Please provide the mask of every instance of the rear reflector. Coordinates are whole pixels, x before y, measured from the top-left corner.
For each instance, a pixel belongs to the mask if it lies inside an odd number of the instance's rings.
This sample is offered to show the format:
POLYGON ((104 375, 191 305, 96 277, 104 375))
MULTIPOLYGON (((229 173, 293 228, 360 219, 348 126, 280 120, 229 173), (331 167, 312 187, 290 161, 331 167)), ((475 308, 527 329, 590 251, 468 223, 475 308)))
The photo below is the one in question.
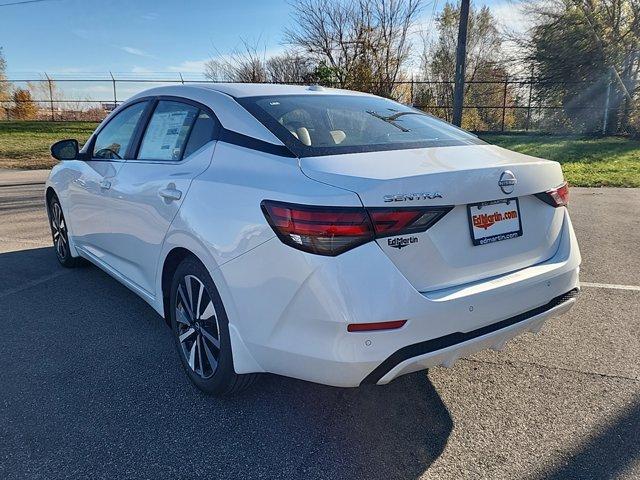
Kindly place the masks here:
POLYGON ((563 184, 556 188, 540 193, 536 194, 536 197, 548 204, 554 207, 558 207, 567 206, 569 199, 569 187, 566 181, 563 184))
POLYGON ((451 210, 453 206, 446 206, 415 208, 378 208, 311 206, 264 200, 260 205, 268 222, 283 243, 303 251, 323 255, 334 256, 378 238, 426 231, 451 210))
POLYGON ((398 329, 405 325, 407 320, 397 320, 395 321, 368 323, 348 324, 347 328, 348 332, 357 332, 370 331, 389 330, 398 329))

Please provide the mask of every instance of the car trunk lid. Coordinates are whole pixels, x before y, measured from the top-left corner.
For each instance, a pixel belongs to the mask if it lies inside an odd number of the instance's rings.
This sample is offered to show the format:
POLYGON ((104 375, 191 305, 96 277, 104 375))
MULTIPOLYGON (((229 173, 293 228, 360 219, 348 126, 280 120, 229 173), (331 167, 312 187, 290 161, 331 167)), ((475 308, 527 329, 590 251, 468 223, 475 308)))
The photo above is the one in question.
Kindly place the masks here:
POLYGON ((543 261, 551 257, 557 249, 563 218, 562 212, 536 198, 535 194, 551 189, 562 183, 563 178, 559 163, 539 159, 488 145, 469 145, 309 157, 301 158, 300 165, 305 175, 318 181, 350 190, 358 194, 364 206, 393 208, 449 206, 453 208, 440 220, 425 232, 376 239, 378 245, 418 291, 424 292, 475 281, 520 269, 543 261), (502 234, 510 238, 478 244, 478 238, 496 237, 502 234), (475 205, 481 202, 494 202, 489 204, 475 205), (520 227, 517 237, 513 232, 520 227))

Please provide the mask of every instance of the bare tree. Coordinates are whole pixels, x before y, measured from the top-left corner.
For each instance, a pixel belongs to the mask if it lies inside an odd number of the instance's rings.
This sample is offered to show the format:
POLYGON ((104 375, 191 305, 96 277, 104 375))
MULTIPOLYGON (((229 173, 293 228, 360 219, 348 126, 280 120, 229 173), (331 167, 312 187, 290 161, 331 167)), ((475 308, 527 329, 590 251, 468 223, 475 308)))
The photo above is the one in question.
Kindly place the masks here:
POLYGON ((300 0, 291 4, 293 10, 294 25, 285 31, 286 41, 312 56, 320 62, 324 61, 331 70, 332 75, 340 86, 347 86, 353 73, 354 67, 361 55, 361 51, 364 44, 364 34, 362 30, 362 19, 354 1, 339 2, 334 0, 300 0))
POLYGON ((208 78, 215 81, 247 82, 256 83, 268 82, 265 53, 259 51, 258 42, 250 43, 243 38, 241 48, 236 50, 229 55, 219 55, 206 63, 204 75, 208 78))
POLYGON ((64 96, 63 93, 55 81, 41 76, 41 80, 37 80, 32 82, 27 82, 27 88, 34 97, 34 100, 41 102, 45 102, 53 100, 54 102, 58 103, 64 100, 64 96))
POLYGON ((268 58, 266 64, 267 75, 270 82, 279 83, 290 83, 294 84, 305 83, 311 83, 315 81, 315 65, 312 59, 305 55, 295 51, 287 51, 281 54, 268 58))
POLYGON ((6 77, 6 62, 1 46, 0 49, 0 119, 6 118, 6 113, 9 107, 8 102, 10 98, 9 84, 6 77))
POLYGON ((410 48, 409 34, 418 14, 421 0, 298 0, 292 2, 294 25, 284 31, 286 42, 308 54, 320 65, 325 67, 324 80, 342 87, 371 91, 383 95, 392 96, 393 87, 408 59, 410 48))
POLYGON ((375 27, 371 32, 374 36, 374 47, 372 51, 374 62, 374 78, 378 81, 377 93, 386 96, 391 96, 396 82, 401 79, 402 69, 409 59, 411 46, 408 36, 419 12, 420 2, 415 0, 401 1, 391 1, 380 0, 373 2, 366 2, 367 6, 373 10, 372 15, 375 27))
MULTIPOLYGON (((502 46, 503 39, 497 27, 497 20, 491 13, 487 6, 478 9, 472 8, 470 12, 467 42, 467 57, 465 75, 467 81, 464 94, 465 103, 475 105, 501 105, 503 100, 503 86, 498 83, 474 84, 473 81, 499 81, 504 79, 507 72, 503 66, 504 52, 502 46)), ((452 119, 450 106, 453 102, 453 79, 455 75, 457 38, 460 9, 448 2, 436 19, 437 38, 431 40, 425 39, 423 52, 421 58, 421 68, 423 79, 434 83, 418 89, 419 104, 435 104, 446 108, 436 108, 435 113, 448 120, 452 119)), ((465 108, 463 122, 465 127, 475 129, 497 128, 501 120, 501 111, 497 109, 486 109, 465 108)), ((504 120, 509 123, 513 120, 511 115, 504 120)))

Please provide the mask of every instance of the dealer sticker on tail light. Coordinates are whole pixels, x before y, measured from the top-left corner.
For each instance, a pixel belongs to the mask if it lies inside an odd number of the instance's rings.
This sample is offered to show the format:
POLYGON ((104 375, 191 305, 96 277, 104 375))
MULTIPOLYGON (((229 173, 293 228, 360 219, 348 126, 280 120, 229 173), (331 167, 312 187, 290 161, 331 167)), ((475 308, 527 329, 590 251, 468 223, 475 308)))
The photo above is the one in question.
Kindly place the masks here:
POLYGON ((518 200, 517 198, 509 198, 511 199, 498 200, 467 205, 471 238, 475 246, 487 244, 522 236, 523 232, 518 200))

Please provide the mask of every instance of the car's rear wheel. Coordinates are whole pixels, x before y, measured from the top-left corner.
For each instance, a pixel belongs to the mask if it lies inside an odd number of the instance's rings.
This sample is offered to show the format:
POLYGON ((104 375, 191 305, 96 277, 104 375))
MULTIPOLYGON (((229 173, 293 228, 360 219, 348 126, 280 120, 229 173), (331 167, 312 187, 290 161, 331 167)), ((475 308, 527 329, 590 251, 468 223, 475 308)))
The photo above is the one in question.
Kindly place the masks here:
POLYGON ((170 295, 170 315, 175 344, 181 361, 190 379, 198 388, 207 393, 220 396, 236 393, 250 385, 257 376, 252 374, 244 375, 236 374, 234 370, 228 326, 228 320, 218 292, 206 269, 197 259, 189 257, 182 261, 174 273, 170 295))
POLYGON ((69 268, 77 266, 82 263, 80 257, 73 257, 69 248, 68 227, 58 198, 54 194, 49 198, 48 205, 49 220, 54 247, 56 254, 58 260, 62 266, 69 268))

